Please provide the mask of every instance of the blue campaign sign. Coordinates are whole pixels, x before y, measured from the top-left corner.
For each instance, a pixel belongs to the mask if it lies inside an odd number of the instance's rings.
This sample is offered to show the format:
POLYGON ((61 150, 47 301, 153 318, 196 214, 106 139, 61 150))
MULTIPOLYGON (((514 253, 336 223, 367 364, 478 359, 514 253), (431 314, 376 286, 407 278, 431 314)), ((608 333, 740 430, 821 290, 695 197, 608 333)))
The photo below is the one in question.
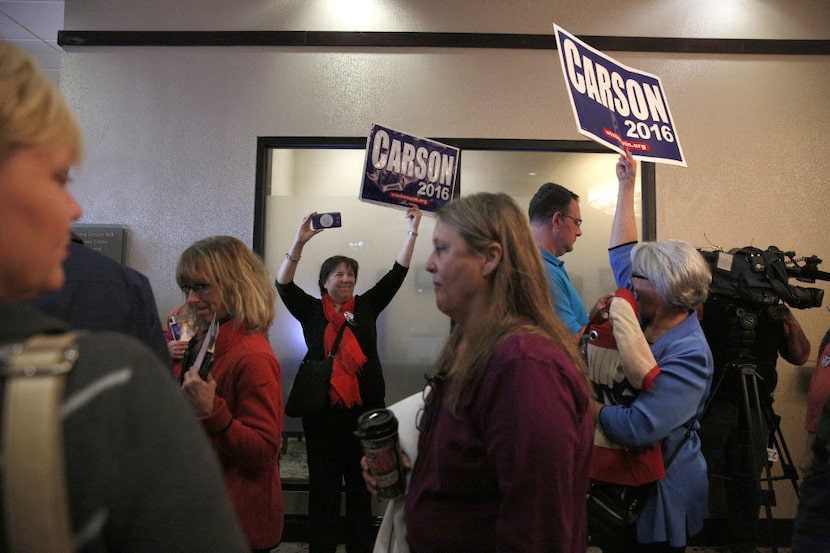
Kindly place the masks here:
POLYGON ((621 153, 627 148, 635 159, 686 166, 679 140, 659 77, 626 66, 590 46, 555 24, 554 29, 561 64, 579 132, 621 153))
POLYGON ((400 207, 415 203, 424 211, 434 212, 452 199, 457 177, 459 149, 433 140, 414 136, 373 123, 367 143, 363 180, 359 198, 365 201, 400 207))

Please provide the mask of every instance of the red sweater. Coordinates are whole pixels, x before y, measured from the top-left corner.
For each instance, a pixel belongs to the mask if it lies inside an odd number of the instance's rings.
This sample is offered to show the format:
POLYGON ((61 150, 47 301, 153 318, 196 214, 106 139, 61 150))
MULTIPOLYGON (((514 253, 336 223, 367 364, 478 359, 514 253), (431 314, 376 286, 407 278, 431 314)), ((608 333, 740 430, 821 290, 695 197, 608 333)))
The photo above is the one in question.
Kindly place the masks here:
POLYGON ((225 482, 240 522, 252 549, 274 546, 281 540, 283 526, 283 504, 278 461, 281 440, 282 412, 281 369, 265 334, 246 334, 233 326, 233 320, 221 325, 216 344, 213 367, 211 373, 217 382, 213 413, 200 419, 212 442, 222 465, 225 482))

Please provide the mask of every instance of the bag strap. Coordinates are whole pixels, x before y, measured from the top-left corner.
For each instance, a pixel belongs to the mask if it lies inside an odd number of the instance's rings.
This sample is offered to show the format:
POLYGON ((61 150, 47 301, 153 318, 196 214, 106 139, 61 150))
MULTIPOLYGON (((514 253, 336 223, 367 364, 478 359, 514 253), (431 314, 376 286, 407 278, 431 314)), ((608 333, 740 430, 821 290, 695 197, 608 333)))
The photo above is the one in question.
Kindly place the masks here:
POLYGON ((341 339, 345 329, 349 322, 344 322, 341 326, 339 331, 334 342, 330 354, 329 352, 329 357, 333 357, 337 353, 341 339))
POLYGON ((66 553, 74 551, 69 512, 69 505, 64 463, 61 416, 61 405, 64 394, 66 377, 78 357, 77 332, 54 335, 37 334, 23 343, 8 346, 0 354, 0 363, 6 380, 2 428, 4 523, 10 551, 17 553, 35 551, 66 553))
POLYGON ((682 439, 675 448, 664 465, 665 469, 668 469, 678 454, 680 450, 690 437, 698 417, 696 416, 690 423, 686 428, 686 431, 682 439))

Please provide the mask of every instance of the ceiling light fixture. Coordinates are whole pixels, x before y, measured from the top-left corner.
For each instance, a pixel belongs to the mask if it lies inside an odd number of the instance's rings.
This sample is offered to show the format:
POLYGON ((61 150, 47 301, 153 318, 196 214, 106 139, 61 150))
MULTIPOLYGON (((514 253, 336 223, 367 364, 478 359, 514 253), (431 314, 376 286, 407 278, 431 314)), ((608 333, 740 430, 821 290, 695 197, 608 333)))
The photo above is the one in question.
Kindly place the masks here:
MULTIPOLYGON (((614 214, 616 208, 618 187, 617 181, 607 181, 591 186, 588 190, 588 204, 593 208, 610 215, 614 214)), ((641 189, 639 182, 635 187, 635 214, 639 215, 640 211, 640 204, 639 197, 641 189)))

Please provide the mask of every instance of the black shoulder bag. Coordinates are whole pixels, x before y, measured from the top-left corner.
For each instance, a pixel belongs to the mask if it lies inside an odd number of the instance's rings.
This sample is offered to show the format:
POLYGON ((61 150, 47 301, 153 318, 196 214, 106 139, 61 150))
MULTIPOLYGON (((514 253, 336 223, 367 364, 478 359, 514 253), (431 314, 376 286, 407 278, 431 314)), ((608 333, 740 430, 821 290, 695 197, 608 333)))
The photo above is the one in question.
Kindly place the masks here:
POLYGON ((347 324, 344 322, 337 335, 330 353, 327 357, 321 360, 303 360, 297 372, 288 397, 285 408, 285 415, 292 417, 300 417, 313 414, 321 411, 328 405, 328 395, 334 355, 337 353, 340 341, 347 324))
MULTIPOLYGON (((589 534, 596 540, 598 536, 607 541, 618 540, 629 533, 639 517, 650 494, 657 484, 657 481, 637 486, 630 486, 601 482, 592 482, 587 498, 587 509, 589 534)), ((697 418, 689 425, 682 440, 676 447, 665 464, 665 469, 669 467, 690 436, 697 418)))

